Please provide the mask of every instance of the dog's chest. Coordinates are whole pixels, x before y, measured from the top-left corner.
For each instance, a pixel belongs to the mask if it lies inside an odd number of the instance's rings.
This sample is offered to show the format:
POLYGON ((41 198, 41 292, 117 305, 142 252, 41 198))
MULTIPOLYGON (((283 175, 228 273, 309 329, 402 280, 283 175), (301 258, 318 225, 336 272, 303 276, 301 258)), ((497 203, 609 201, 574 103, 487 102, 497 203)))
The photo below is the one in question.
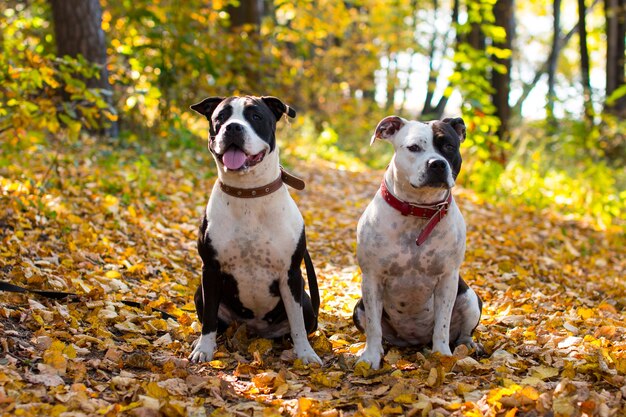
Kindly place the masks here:
POLYGON ((301 234, 303 226, 303 220, 294 202, 285 190, 280 190, 274 194, 255 199, 242 199, 230 198, 222 194, 212 196, 207 207, 208 233, 214 247, 221 271, 231 275, 237 283, 239 298, 244 306, 258 312, 274 305, 278 298, 270 289, 276 281, 286 280, 292 257, 301 234), (275 302, 270 302, 267 298, 272 298, 275 302))
POLYGON ((402 216, 381 199, 374 202, 368 207, 359 224, 358 235, 358 252, 359 262, 364 273, 383 282, 384 296, 389 302, 405 304, 409 306, 423 305, 430 298, 440 279, 450 275, 452 271, 458 268, 463 259, 465 247, 465 227, 458 208, 452 206, 448 214, 435 228, 426 241, 420 247, 414 242, 428 219, 420 219, 410 216, 402 216))

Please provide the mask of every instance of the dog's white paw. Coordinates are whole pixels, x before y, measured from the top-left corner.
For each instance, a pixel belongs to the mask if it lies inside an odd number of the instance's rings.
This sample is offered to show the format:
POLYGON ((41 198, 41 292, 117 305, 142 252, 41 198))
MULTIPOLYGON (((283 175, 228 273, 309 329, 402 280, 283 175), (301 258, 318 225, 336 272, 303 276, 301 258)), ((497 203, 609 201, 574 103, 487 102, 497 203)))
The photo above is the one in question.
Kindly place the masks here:
POLYGON ((202 335, 194 342, 192 351, 188 358, 192 362, 207 362, 212 360, 215 349, 216 349, 215 334, 205 334, 207 335, 202 335))
POLYGON ((365 349, 361 353, 357 363, 362 362, 369 364, 371 369, 376 370, 380 368, 381 359, 383 354, 383 350, 382 346, 374 347, 372 345, 366 344, 365 349))
POLYGON ((443 355, 448 356, 452 356, 452 352, 451 351, 448 343, 435 343, 434 341, 432 351, 433 353, 437 352, 443 355))
POLYGON ((324 365, 322 361, 316 353, 310 346, 306 346, 306 347, 295 349, 297 358, 301 360, 305 364, 316 363, 320 365, 324 365))

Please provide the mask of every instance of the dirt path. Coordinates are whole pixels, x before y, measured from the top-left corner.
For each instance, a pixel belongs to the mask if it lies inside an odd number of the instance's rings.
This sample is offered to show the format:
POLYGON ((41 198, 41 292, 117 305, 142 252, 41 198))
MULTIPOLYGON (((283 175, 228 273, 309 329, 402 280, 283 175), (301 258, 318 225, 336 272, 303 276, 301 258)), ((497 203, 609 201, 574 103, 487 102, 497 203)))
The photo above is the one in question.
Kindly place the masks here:
POLYGON ((106 152, 65 154, 50 176, 47 156, 29 158, 0 169, 0 279, 36 288, 67 290, 83 293, 81 301, 68 303, 0 293, 0 409, 6 415, 136 415, 140 416, 313 415, 472 415, 625 415, 626 365, 626 254, 623 237, 595 231, 547 212, 535 213, 526 208, 488 205, 466 190, 454 191, 468 226, 468 251, 462 274, 486 302, 477 336, 489 355, 474 359, 461 350, 454 358, 441 358, 416 349, 386 348, 385 366, 378 372, 353 365, 364 340, 351 323, 351 312, 360 291, 360 276, 354 258, 356 221, 379 185, 381 172, 345 172, 320 162, 294 165, 307 182, 306 191, 293 193, 305 217, 309 245, 318 273, 322 295, 321 329, 312 337, 313 345, 325 362, 325 367, 306 367, 293 360, 290 343, 248 338, 243 328, 229 330, 213 362, 191 366, 186 359, 198 330, 191 298, 199 279, 200 262, 195 250, 197 222, 212 183, 202 166, 204 160, 155 168, 124 157, 114 160, 106 152), (141 301, 146 308, 132 308, 119 302, 128 299, 141 301), (42 189, 36 183, 47 175, 48 183, 42 189), (168 318, 152 308, 165 310, 176 318, 168 318))

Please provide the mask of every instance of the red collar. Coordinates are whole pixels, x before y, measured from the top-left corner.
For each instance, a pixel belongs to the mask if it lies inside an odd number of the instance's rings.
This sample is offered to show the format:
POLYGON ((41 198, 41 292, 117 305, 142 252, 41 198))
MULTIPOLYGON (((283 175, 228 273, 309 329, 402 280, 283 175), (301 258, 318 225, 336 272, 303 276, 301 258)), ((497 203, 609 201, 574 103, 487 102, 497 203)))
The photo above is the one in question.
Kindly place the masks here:
POLYGON ((422 218, 429 220, 425 227, 421 231, 416 241, 417 246, 422 245, 429 236, 435 227, 446 215, 452 200, 452 196, 449 190, 447 198, 444 201, 430 205, 417 205, 400 200, 389 191, 383 178, 380 189, 383 199, 392 207, 398 211, 404 216, 409 215, 422 218))

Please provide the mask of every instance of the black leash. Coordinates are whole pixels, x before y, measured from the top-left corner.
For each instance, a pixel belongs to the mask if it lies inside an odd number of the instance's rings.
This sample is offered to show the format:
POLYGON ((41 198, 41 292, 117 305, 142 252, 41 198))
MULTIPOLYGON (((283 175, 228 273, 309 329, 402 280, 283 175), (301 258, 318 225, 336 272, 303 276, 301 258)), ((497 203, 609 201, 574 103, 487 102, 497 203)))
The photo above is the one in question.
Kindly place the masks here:
MULTIPOLYGON (((0 291, 19 293, 30 293, 45 297, 46 298, 58 300, 69 298, 69 301, 75 302, 80 301, 80 297, 78 294, 66 292, 30 289, 6 282, 0 280, 0 291)), ((128 306, 143 309, 143 305, 139 302, 127 300, 120 300, 120 302, 128 306)), ((177 317, 157 308, 152 308, 152 310, 157 311, 166 319, 170 317, 176 321, 177 317)))
POLYGON ((308 283, 311 297, 311 302, 315 316, 318 317, 318 313, 320 304, 320 298, 319 291, 316 274, 310 255, 307 249, 305 249, 304 256, 304 260, 307 276, 308 283))
POLYGON ((62 299, 70 297, 76 299, 80 297, 77 294, 65 292, 55 291, 39 290, 29 289, 3 281, 0 281, 0 291, 10 292, 17 293, 31 293, 43 296, 44 297, 52 299, 62 299))

